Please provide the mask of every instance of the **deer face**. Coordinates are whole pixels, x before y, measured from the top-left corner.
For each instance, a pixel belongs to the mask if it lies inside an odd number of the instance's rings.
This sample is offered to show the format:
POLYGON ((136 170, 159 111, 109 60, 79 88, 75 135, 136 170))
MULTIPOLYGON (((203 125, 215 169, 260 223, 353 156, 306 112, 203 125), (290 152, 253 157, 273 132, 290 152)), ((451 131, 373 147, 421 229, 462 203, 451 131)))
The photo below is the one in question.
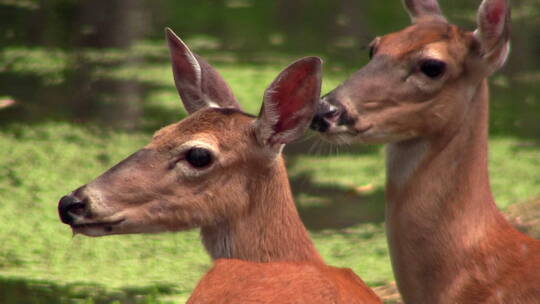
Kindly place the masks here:
POLYGON ((61 199, 58 207, 61 220, 72 227, 74 232, 92 236, 115 234, 174 231, 217 224, 228 219, 244 214, 249 207, 250 183, 272 167, 283 166, 280 153, 283 145, 301 136, 311 120, 320 94, 321 71, 321 60, 313 57, 299 60, 283 71, 267 90, 259 117, 251 116, 240 111, 236 100, 219 74, 205 62, 191 53, 181 40, 169 30, 168 36, 176 84, 186 108, 192 114, 178 123, 167 126, 156 133, 150 143, 94 180, 61 199))
POLYGON ((476 92, 481 81, 503 64, 508 54, 508 11, 504 0, 485 0, 479 12, 479 29, 474 33, 464 31, 453 25, 448 24, 440 12, 437 2, 433 0, 407 0, 406 4, 414 24, 401 31, 376 38, 371 45, 371 61, 337 88, 323 97, 317 114, 312 124, 312 128, 323 133, 325 137, 338 143, 344 142, 385 143, 402 141, 414 138, 436 136, 441 130, 458 126, 464 119, 468 106, 476 92))
POLYGON ((62 199, 61 206, 66 206, 67 211, 61 213, 64 222, 72 225, 73 231, 94 236, 107 234, 173 231, 208 225, 215 221, 224 221, 229 214, 240 213, 248 201, 247 184, 256 169, 248 165, 257 153, 247 153, 249 145, 257 147, 251 126, 254 119, 236 110, 211 108, 199 111, 179 123, 168 126, 157 132, 150 144, 135 153, 115 166, 93 181, 62 199), (70 207, 74 202, 79 204, 77 208, 70 207))

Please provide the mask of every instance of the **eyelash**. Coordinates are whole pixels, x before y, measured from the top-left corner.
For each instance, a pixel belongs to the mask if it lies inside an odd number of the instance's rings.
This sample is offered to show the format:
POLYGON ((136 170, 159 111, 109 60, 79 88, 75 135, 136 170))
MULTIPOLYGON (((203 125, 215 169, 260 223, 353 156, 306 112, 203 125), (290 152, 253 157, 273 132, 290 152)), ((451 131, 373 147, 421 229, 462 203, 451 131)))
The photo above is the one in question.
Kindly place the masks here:
POLYGON ((369 49, 369 59, 372 59, 374 55, 376 50, 375 47, 376 46, 370 46, 369 49))
POLYGON ((367 47, 369 50, 369 54, 368 52, 369 59, 372 59, 374 55, 375 55, 377 51, 377 47, 379 39, 380 38, 375 38, 367 47))

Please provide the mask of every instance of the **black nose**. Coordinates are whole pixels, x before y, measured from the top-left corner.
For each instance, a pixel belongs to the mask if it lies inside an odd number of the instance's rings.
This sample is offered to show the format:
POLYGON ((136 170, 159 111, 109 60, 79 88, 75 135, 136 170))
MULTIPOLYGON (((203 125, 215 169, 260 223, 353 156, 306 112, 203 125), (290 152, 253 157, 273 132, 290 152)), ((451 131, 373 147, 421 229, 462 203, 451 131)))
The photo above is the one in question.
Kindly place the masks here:
POLYGON ((320 132, 325 132, 329 129, 331 121, 335 121, 336 119, 339 115, 340 114, 338 109, 334 108, 335 109, 325 109, 321 111, 321 109, 317 112, 312 121, 310 127, 313 130, 320 132))
POLYGON ((74 223, 74 216, 79 215, 84 215, 86 208, 86 203, 71 195, 69 195, 61 198, 59 202, 58 209, 59 215, 62 222, 70 225, 74 223))
POLYGON ((314 116, 314 117, 310 125, 310 128, 315 131, 321 132, 325 132, 327 131, 329 127, 329 123, 324 119, 324 116, 318 113, 314 116))

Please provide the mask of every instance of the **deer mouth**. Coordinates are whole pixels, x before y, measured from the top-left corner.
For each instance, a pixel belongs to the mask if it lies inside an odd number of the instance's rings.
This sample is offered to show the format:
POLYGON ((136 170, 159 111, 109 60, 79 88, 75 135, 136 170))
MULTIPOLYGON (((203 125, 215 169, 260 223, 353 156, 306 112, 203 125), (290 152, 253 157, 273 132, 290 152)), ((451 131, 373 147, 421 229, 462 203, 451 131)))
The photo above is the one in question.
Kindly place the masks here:
POLYGON ((111 234, 115 233, 116 227, 125 221, 125 218, 112 221, 90 222, 86 223, 72 224, 71 227, 74 233, 78 233, 83 234, 89 236, 99 236, 111 234))
POLYGON ((361 124, 357 123, 351 124, 343 124, 335 123, 330 125, 324 132, 319 132, 319 133, 323 139, 332 143, 339 144, 349 144, 355 142, 363 142, 363 138, 369 135, 369 131, 373 129, 373 124, 361 124))
POLYGON ((317 112, 314 117, 310 126, 312 130, 319 132, 324 139, 331 142, 341 144, 356 141, 372 128, 374 126, 361 119, 356 113, 352 113, 343 103, 330 96, 324 96, 319 104, 317 112))

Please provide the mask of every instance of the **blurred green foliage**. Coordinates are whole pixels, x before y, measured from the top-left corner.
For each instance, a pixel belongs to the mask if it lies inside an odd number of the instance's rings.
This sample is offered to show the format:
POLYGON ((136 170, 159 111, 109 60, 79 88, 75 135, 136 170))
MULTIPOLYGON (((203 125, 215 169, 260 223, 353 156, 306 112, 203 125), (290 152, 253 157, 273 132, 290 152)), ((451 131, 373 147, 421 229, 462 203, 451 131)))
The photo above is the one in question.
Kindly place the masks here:
MULTIPOLYGON (((95 119, 102 123, 133 128, 146 128, 143 121, 154 115, 155 111, 146 112, 147 94, 156 94, 169 84, 169 72, 165 72, 158 83, 148 71, 156 63, 168 63, 168 56, 163 37, 163 27, 171 27, 195 50, 213 62, 233 66, 289 62, 301 56, 318 55, 325 59, 325 72, 350 74, 367 61, 367 45, 376 36, 402 28, 410 22, 399 2, 339 0, 292 1, 214 0, 210 1, 188 0, 177 1, 167 0, 146 1, 142 0, 80 1, 69 0, 31 1, 1 0, 0 8, 0 96, 10 96, 19 102, 19 107, 8 112, 0 110, 0 123, 15 120, 65 119, 77 121, 95 119)), ((528 1, 512 1, 514 14, 512 39, 513 49, 507 66, 494 77, 492 134, 512 134, 530 138, 539 138, 540 132, 537 116, 540 110, 539 89, 534 85, 540 78, 540 37, 537 30, 539 23, 540 0, 528 1)), ((475 28, 475 11, 479 1, 440 1, 450 19, 470 30, 475 28)))

